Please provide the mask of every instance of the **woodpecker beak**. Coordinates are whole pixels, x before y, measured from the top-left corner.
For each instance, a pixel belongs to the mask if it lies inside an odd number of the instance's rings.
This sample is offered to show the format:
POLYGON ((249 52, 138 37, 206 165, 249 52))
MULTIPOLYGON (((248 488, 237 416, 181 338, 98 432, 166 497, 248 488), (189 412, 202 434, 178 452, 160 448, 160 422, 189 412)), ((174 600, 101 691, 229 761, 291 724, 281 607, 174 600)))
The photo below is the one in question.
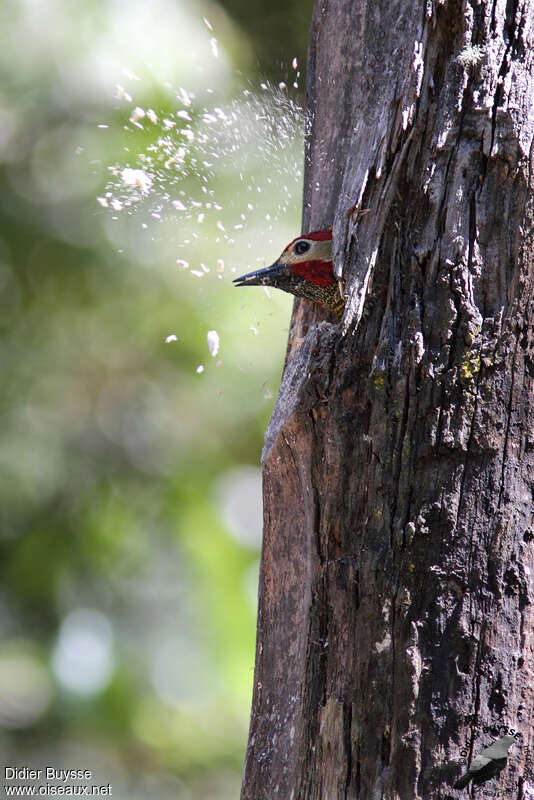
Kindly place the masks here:
POLYGON ((277 286, 279 280, 287 275, 287 265, 278 261, 271 266, 240 276, 232 281, 237 286, 256 286, 260 285, 273 286, 277 286))

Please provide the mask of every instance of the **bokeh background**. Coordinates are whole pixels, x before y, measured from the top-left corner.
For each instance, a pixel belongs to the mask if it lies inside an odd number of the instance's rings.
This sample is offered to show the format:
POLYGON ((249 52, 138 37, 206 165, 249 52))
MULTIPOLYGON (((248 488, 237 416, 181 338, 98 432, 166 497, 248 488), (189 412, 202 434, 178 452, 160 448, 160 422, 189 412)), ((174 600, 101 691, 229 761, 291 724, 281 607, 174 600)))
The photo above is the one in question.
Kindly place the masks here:
POLYGON ((281 372, 291 305, 290 297, 231 287, 231 277, 272 261, 300 229, 304 118, 302 92, 311 0, 222 0, 218 3, 173 0, 4 0, 0 8, 0 359, 0 757, 1 766, 91 770, 90 785, 111 785, 114 798, 238 798, 252 690, 258 566, 261 538, 260 452, 281 372))

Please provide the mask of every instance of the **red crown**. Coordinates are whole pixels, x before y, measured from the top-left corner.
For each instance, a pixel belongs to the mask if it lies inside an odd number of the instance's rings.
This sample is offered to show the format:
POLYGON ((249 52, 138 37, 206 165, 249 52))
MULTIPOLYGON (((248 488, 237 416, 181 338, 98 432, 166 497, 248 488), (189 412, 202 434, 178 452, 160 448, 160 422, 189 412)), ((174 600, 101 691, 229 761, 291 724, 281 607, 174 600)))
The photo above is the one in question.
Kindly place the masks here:
POLYGON ((324 241, 332 239, 332 229, 330 228, 307 233, 297 237, 293 240, 286 246, 286 250, 291 247, 294 243, 300 239, 310 239, 316 241, 324 241))
POLYGON ((304 234, 302 238, 306 238, 318 241, 328 240, 332 239, 332 228, 327 229, 315 231, 307 234, 304 234))

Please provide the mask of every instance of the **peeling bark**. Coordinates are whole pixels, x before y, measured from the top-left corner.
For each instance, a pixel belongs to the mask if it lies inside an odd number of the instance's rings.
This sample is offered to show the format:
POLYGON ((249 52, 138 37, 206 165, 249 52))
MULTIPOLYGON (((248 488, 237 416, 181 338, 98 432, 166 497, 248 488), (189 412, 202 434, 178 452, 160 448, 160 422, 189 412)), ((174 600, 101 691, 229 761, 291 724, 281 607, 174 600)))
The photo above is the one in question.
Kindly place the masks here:
POLYGON ((336 267, 347 288, 347 309, 340 326, 303 300, 296 303, 284 375, 263 453, 265 518, 253 707, 242 800, 283 799, 434 800, 466 796, 451 787, 467 762, 505 726, 521 731, 520 744, 512 747, 505 771, 485 787, 490 796, 534 797, 532 754, 534 747, 534 264, 534 0, 455 1, 325 0, 317 2, 311 26, 308 71, 308 103, 313 116, 307 147, 303 231, 334 224, 336 267))

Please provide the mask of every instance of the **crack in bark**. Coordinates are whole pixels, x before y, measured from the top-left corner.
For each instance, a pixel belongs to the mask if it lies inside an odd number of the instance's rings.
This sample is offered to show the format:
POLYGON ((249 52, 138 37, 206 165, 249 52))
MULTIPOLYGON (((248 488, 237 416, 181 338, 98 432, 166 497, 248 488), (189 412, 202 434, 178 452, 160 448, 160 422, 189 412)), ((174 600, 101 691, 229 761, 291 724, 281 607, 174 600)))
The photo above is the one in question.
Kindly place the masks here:
POLYGON ((517 364, 516 360, 517 350, 519 343, 517 339, 515 345, 513 352, 510 392, 506 418, 506 422, 503 445, 503 454, 501 468, 501 477, 498 497, 497 508, 501 508, 505 481, 506 458, 510 429, 511 420, 513 408, 515 381, 515 373, 517 364))
POLYGON ((344 746, 347 764, 344 791, 345 797, 347 799, 352 777, 352 741, 351 737, 352 723, 352 704, 345 701, 343 705, 344 740, 344 746))

